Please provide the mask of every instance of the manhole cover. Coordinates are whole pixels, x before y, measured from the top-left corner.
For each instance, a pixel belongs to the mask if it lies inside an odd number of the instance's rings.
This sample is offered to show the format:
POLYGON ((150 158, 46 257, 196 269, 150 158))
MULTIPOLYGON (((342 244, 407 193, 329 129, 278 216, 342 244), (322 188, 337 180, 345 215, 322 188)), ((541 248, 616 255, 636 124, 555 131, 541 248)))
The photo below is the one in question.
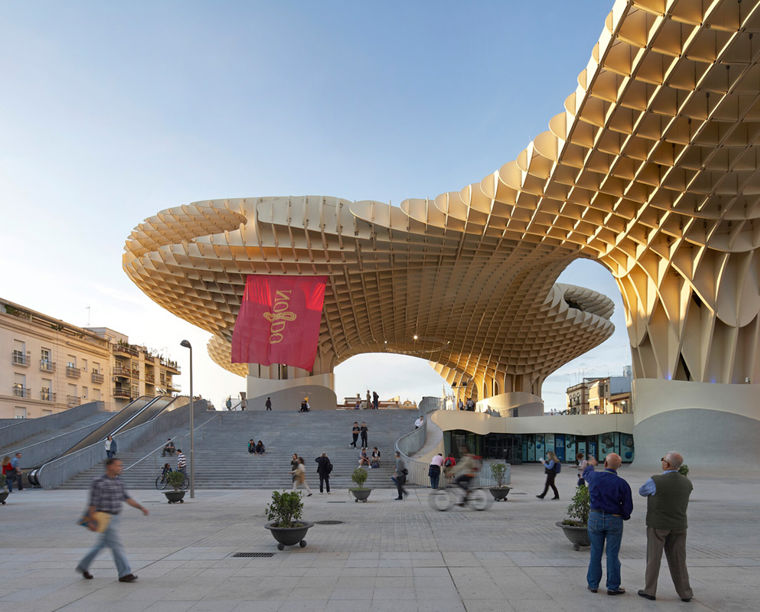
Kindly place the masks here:
POLYGON ((326 503, 331 504, 340 504, 347 503, 344 501, 329 501, 326 503))
POLYGON ((343 521, 337 520, 324 520, 320 521, 315 521, 315 524, 324 525, 334 525, 343 524, 343 521))
POLYGON ((239 552, 232 555, 232 557, 247 557, 268 558, 273 557, 275 553, 259 552, 239 552))

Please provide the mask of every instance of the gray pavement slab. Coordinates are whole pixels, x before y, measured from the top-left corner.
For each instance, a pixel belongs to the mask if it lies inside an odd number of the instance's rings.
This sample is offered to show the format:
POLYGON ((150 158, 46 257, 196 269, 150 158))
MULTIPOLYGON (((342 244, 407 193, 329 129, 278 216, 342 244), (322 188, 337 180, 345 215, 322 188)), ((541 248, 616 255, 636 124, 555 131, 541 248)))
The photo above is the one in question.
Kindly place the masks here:
MULTIPOLYGON (((755 527, 760 494, 760 479, 692 475, 695 488, 689 510, 688 563, 695 599, 687 605, 677 598, 663 559, 657 602, 645 601, 635 594, 643 583, 645 551, 644 500, 634 494, 635 514, 626 524, 621 552, 623 584, 629 593, 616 597, 589 593, 584 587, 588 550, 575 551, 554 523, 563 518, 576 481, 571 470, 557 478, 562 501, 536 500, 544 476, 537 466, 514 466, 512 476, 514 488, 507 503, 495 503, 484 513, 460 508, 442 514, 429 508, 426 489, 412 489, 406 501, 393 501, 394 489, 374 489, 367 504, 354 504, 345 490, 306 499, 304 517, 311 521, 340 520, 339 525, 315 525, 307 536, 308 546, 278 551, 265 525, 264 508, 272 492, 261 490, 200 490, 183 504, 167 505, 161 492, 140 490, 133 493, 152 513, 147 517, 126 506, 120 532, 138 582, 119 584, 109 551, 103 551, 92 566, 93 581, 83 580, 73 569, 97 536, 74 524, 86 501, 86 492, 27 490, 12 494, 0 511, 3 524, 0 570, 5 580, 0 596, 0 611, 104 610, 283 611, 410 611, 651 610, 754 610, 760 595, 760 538, 755 527), (273 552, 270 558, 233 558, 235 552, 273 552)), ((627 467, 620 471, 635 490, 650 475, 627 467)))

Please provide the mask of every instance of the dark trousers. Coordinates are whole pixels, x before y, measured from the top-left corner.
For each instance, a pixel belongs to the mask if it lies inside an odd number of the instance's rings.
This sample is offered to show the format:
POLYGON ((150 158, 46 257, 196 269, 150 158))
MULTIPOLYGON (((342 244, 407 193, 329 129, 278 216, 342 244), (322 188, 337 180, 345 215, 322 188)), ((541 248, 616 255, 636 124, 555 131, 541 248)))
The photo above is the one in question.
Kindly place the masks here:
POLYGON ((368 435, 366 432, 362 432, 361 435, 362 446, 366 448, 367 446, 368 448, 368 435))
POLYGON ((547 494, 549 487, 553 490, 555 498, 559 498, 559 494, 557 489, 555 485, 555 480, 556 474, 553 470, 546 473, 546 479, 545 486, 543 492, 538 496, 542 498, 547 494))
POLYGON ((329 494, 330 492, 329 474, 325 474, 319 473, 319 489, 321 494, 323 491, 323 484, 325 488, 326 486, 326 490, 329 494))
POLYGON ((440 475, 441 471, 440 466, 436 465, 430 465, 429 470, 429 476, 432 489, 437 489, 439 484, 440 475))
POLYGON ((107 452, 106 450, 107 458, 109 459, 114 457, 115 455, 115 451, 108 450, 107 452))
POLYGON ((693 593, 690 586, 686 563, 686 531, 674 531, 647 527, 647 561, 645 575, 645 592, 655 597, 662 554, 664 549, 673 582, 679 597, 686 599, 693 597, 693 593))
POLYGON ((392 477, 392 481, 396 484, 398 495, 398 499, 403 499, 403 495, 409 494, 405 491, 404 486, 406 480, 406 476, 402 474, 396 477, 392 477))
POLYGON ((353 433, 352 436, 353 439, 351 445, 352 446, 356 449, 356 445, 359 434, 357 433, 353 433))

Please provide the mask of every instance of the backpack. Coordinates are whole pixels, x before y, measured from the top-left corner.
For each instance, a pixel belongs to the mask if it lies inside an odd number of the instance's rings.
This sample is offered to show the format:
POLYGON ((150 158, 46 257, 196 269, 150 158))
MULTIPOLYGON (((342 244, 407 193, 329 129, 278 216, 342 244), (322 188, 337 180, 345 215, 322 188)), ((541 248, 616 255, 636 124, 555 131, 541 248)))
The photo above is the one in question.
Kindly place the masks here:
POLYGON ((553 468, 556 474, 559 474, 561 471, 561 464, 559 461, 555 461, 553 468))
POLYGON ((333 468, 333 464, 330 462, 328 462, 327 469, 327 474, 329 474, 332 472, 333 468))
POLYGON ((453 457, 449 457, 445 459, 444 463, 444 467, 451 467, 455 465, 456 461, 453 457))

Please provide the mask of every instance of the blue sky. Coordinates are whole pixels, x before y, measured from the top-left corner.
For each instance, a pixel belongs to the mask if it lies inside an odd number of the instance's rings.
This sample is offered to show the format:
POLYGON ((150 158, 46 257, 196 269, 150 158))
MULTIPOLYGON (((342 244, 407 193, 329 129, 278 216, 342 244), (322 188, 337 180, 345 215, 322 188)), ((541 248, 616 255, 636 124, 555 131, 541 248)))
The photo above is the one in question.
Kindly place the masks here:
MULTIPOLYGON (((430 197, 475 182, 513 158, 561 111, 564 99, 576 88, 576 77, 587 63, 612 3, 603 1, 553 2, 306 2, 33 2, 0 4, 0 65, 4 94, 0 99, 0 275, 3 297, 77 324, 90 323, 112 327, 185 363, 186 355, 177 343, 187 336, 196 348, 196 390, 216 401, 245 387, 242 380, 214 366, 204 352, 208 335, 160 309, 131 283, 120 267, 123 244, 134 225, 162 209, 206 198, 315 194, 398 202, 408 197, 430 197)), ((616 334, 602 346, 560 369, 544 386, 547 409, 564 405, 564 388, 583 375, 617 373, 630 359, 621 302, 613 278, 597 264, 577 261, 560 279, 604 292, 616 301, 616 334)), ((375 388, 382 396, 440 394, 442 381, 423 360, 389 355, 356 357, 335 370, 338 396, 375 388)))

